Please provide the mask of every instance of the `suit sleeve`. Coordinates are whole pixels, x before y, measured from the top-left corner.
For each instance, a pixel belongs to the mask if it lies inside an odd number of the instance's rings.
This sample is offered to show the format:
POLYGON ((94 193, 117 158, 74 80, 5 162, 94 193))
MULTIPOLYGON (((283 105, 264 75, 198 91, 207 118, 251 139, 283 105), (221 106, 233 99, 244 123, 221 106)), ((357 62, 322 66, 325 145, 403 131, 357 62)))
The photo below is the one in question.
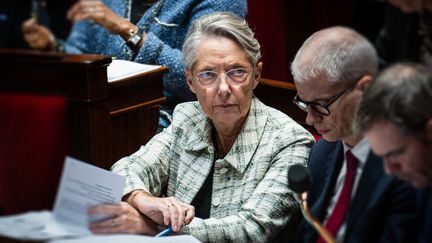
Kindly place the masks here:
POLYGON ((155 196, 159 196, 167 183, 168 179, 169 164, 168 159, 162 159, 170 157, 171 139, 172 137, 171 126, 151 139, 146 145, 141 147, 138 151, 131 155, 121 159, 112 166, 111 170, 116 173, 126 178, 126 184, 123 193, 125 195, 134 190, 141 189, 155 196))
POLYGON ((416 209, 415 192, 410 185, 396 179, 394 181, 394 190, 390 197, 388 216, 385 220, 380 242, 416 242, 419 226, 419 216, 416 209))

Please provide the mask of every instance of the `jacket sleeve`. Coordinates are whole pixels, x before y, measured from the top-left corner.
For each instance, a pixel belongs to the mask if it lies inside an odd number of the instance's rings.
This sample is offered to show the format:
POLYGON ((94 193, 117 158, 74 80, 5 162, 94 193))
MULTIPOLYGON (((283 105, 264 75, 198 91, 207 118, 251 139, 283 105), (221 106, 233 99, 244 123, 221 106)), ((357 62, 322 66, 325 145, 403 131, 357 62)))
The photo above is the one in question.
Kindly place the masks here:
POLYGON ((92 24, 88 21, 79 21, 73 24, 73 25, 70 33, 67 40, 63 43, 64 45, 64 51, 67 53, 77 54, 92 53, 92 51, 88 49, 88 44, 89 42, 87 34, 89 29, 90 29, 92 24))
POLYGON ((141 147, 138 151, 131 155, 121 159, 112 166, 111 170, 115 173, 126 177, 126 184, 123 193, 125 195, 134 190, 141 189, 152 194, 152 195, 159 196, 167 183, 169 167, 168 159, 160 159, 163 158, 168 158, 170 155, 171 131, 171 127, 169 127, 151 139, 146 145, 141 147))

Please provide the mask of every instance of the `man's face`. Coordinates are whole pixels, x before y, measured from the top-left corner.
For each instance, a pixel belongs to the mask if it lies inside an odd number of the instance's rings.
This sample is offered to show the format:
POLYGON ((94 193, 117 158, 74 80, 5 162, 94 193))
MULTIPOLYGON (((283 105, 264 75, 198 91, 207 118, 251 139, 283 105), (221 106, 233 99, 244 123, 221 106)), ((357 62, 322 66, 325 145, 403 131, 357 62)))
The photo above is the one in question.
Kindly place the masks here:
POLYGON ((312 102, 320 104, 324 106, 333 100, 333 102, 328 108, 330 112, 329 116, 324 116, 309 106, 307 109, 306 123, 311 126, 314 126, 318 133, 327 141, 335 141, 340 139, 344 140, 349 138, 352 134, 352 129, 355 107, 357 105, 358 99, 357 95, 353 93, 354 87, 348 87, 341 82, 335 83, 331 83, 327 80, 323 78, 309 81, 297 82, 296 83, 297 94, 300 99, 306 102, 312 102), (339 97, 335 100, 333 99, 339 97))
POLYGON ((404 133, 391 122, 381 121, 372 126, 364 135, 374 152, 379 156, 383 157, 385 173, 389 174, 393 174, 401 179, 409 182, 415 187, 432 187, 432 152, 431 141, 423 141, 411 134, 404 133))

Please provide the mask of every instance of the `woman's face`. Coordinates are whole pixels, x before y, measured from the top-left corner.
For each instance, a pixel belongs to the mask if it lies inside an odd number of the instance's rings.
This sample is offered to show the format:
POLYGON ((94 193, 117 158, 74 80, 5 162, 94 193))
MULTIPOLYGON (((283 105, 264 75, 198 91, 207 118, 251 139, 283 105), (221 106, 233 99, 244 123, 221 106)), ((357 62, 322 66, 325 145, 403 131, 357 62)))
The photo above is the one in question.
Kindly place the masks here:
POLYGON ((254 68, 246 55, 245 51, 237 43, 230 39, 223 37, 206 37, 201 42, 197 50, 196 60, 191 70, 186 70, 186 77, 190 88, 197 96, 199 102, 205 113, 214 123, 225 124, 242 124, 247 115, 250 108, 253 90, 256 86, 261 72, 262 64, 260 63, 254 68))

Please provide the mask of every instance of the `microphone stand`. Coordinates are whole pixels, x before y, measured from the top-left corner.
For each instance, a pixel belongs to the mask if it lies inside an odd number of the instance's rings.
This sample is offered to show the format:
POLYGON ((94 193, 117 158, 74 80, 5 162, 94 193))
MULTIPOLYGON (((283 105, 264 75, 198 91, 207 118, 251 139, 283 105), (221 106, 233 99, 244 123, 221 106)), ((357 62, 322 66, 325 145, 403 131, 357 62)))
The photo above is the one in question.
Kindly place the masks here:
POLYGON ((317 219, 315 219, 308 209, 307 200, 307 192, 303 192, 300 199, 299 194, 295 193, 294 192, 294 197, 299 204, 302 213, 307 222, 313 226, 317 231, 320 236, 328 243, 336 243, 336 241, 330 232, 323 226, 319 223, 317 219))

